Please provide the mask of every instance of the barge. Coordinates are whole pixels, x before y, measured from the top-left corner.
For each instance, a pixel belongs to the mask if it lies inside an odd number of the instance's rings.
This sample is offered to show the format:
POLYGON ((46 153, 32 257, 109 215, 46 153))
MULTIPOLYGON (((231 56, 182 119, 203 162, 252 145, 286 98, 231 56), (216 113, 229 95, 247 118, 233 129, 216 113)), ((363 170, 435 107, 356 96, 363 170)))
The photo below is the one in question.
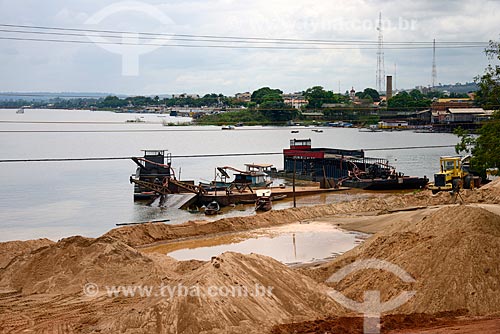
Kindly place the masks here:
POLYGON ((417 189, 425 187, 429 181, 427 177, 406 176, 402 173, 397 172, 395 168, 389 165, 386 159, 366 157, 364 150, 349 150, 329 148, 312 148, 311 139, 291 139, 289 148, 283 150, 284 160, 284 170, 282 176, 289 177, 295 174, 295 178, 320 182, 327 180, 333 180, 334 185, 369 190, 394 190, 417 189))
POLYGON ((134 200, 149 200, 155 198, 158 194, 149 187, 144 186, 146 182, 161 186, 164 182, 170 178, 171 174, 171 153, 166 153, 166 150, 143 150, 144 154, 142 158, 134 157, 132 159, 137 165, 136 173, 130 178, 141 182, 134 183, 134 200))

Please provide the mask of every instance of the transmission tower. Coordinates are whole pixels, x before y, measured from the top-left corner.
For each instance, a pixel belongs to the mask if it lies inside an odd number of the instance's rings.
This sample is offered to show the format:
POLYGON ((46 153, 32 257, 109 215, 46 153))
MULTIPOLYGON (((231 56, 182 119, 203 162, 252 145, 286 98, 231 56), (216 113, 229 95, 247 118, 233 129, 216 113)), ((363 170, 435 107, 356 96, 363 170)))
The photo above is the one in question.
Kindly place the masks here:
POLYGON ((382 24, 382 20, 381 11, 379 14, 379 23, 377 29, 379 31, 378 40, 377 63, 377 68, 376 79, 377 89, 380 93, 381 92, 385 90, 385 67, 384 62, 383 41, 382 24))
POLYGON ((434 89, 436 85, 437 78, 436 61, 436 42, 434 38, 433 43, 433 54, 432 73, 432 89, 434 89))
POLYGON ((394 87, 393 88, 395 92, 397 89, 397 65, 398 64, 394 63, 394 76, 393 83, 394 87))

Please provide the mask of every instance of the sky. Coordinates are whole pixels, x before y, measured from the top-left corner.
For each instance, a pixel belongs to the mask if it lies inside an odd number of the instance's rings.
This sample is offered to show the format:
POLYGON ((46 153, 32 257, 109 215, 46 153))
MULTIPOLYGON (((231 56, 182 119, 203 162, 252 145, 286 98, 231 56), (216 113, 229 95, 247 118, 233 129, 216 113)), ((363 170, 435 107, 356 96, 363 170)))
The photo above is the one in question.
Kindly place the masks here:
MULTIPOLYGON (((376 41, 378 36, 377 26, 379 13, 382 12, 384 42, 430 42, 435 38, 438 44, 443 41, 487 41, 500 39, 500 24, 497 16, 500 11, 500 1, 410 0, 387 1, 365 0, 338 1, 330 0, 258 0, 250 1, 228 0, 149 1, 62 0, 0 0, 1 24, 158 33, 312 40, 353 40, 376 41)), ((65 39, 78 39, 86 42, 81 44, 70 43, 0 40, 0 91, 19 92, 108 92, 127 94, 221 93, 227 95, 254 90, 266 86, 281 89, 286 92, 297 92, 319 84, 329 90, 344 92, 352 87, 358 90, 376 86, 377 49, 336 49, 288 50, 266 49, 198 48, 163 46, 122 46, 93 43, 99 37, 43 36, 38 35, 34 38, 65 39)), ((431 85, 432 61, 432 49, 398 50, 385 48, 384 53, 386 75, 394 75, 396 65, 395 88, 400 89, 431 85)), ((470 81, 484 70, 489 61, 481 48, 463 49, 436 49, 437 82, 445 84, 470 81)), ((172 43, 177 41, 155 39, 153 35, 145 44, 172 43)), ((15 37, 33 38, 33 36, 0 32, 0 37, 15 37)), ((130 36, 125 42, 138 43, 130 36)), ((0 27, 0 31, 14 28, 0 27)))

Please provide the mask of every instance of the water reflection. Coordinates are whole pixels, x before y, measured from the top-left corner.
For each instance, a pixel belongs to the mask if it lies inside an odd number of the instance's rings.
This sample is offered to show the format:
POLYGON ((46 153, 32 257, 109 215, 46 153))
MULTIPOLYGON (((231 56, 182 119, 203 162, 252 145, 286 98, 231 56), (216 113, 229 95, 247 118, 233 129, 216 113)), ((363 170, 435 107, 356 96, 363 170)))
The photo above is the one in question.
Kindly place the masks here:
POLYGON ((255 253, 272 257, 277 260, 288 264, 312 262, 334 257, 355 247, 367 235, 360 233, 346 232, 326 223, 313 223, 309 224, 292 224, 284 226, 239 234, 228 236, 203 239, 200 243, 200 239, 153 247, 150 251, 166 253, 178 260, 210 260, 212 256, 216 256, 224 252, 231 251, 246 254, 255 253))

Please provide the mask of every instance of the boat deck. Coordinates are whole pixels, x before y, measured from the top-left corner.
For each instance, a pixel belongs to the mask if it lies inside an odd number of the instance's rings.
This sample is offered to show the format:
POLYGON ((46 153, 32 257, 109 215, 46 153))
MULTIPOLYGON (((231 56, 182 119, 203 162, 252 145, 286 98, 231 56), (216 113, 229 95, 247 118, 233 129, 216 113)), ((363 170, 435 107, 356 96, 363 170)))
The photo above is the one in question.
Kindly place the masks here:
MULTIPOLYGON (((250 192, 248 189, 243 192, 234 191, 228 195, 225 191, 209 192, 201 196, 201 202, 207 202, 216 201, 222 205, 225 206, 239 203, 243 201, 249 201, 256 200, 256 191, 250 192)), ((351 188, 345 187, 326 189, 322 189, 317 186, 297 186, 295 192, 296 197, 320 194, 342 191, 348 190, 351 188)), ((293 189, 290 187, 285 188, 275 187, 271 187, 272 192, 272 196, 285 195, 289 198, 293 198, 293 189)))

